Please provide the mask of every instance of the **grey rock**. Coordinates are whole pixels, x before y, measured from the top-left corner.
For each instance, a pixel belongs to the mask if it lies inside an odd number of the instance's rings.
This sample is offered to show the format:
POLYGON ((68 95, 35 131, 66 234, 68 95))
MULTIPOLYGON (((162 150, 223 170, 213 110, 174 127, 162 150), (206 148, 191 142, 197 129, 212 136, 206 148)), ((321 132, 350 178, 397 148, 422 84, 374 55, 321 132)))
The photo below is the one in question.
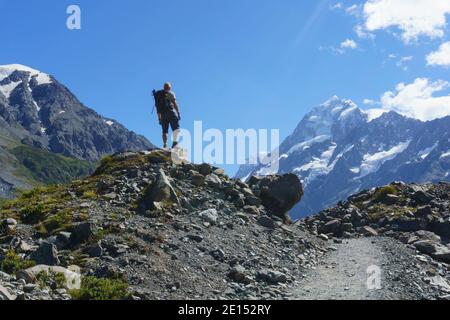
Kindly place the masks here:
POLYGON ((431 195, 424 191, 421 190, 416 192, 410 197, 420 204, 426 204, 430 203, 433 198, 431 195))
POLYGON ((325 223, 325 225, 320 229, 321 233, 329 234, 333 234, 336 235, 340 232, 342 224, 340 220, 335 219, 325 223))
POLYGON ((205 221, 213 225, 215 225, 217 222, 218 218, 218 214, 216 209, 209 209, 199 213, 199 216, 205 221))
POLYGON ((89 250, 87 251, 90 257, 97 258, 95 257, 100 257, 102 256, 104 251, 102 245, 98 243, 99 244, 94 245, 87 249, 89 250))
POLYGON ((378 232, 374 229, 373 228, 368 226, 365 226, 361 228, 361 233, 366 236, 374 237, 378 236, 378 232))
POLYGON ((257 221, 262 226, 269 229, 275 229, 276 225, 274 221, 274 220, 267 216, 260 216, 257 221))
POLYGON ((205 176, 200 174, 194 174, 191 178, 192 183, 196 186, 202 186, 205 182, 205 176))
POLYGON ((164 169, 160 169, 156 182, 149 188, 148 187, 146 191, 140 200, 140 205, 142 209, 155 209, 155 203, 166 202, 170 202, 180 204, 179 199, 169 180, 163 170, 164 169))
POLYGON ((58 256, 58 252, 55 245, 46 241, 45 241, 43 242, 42 242, 38 249, 31 254, 30 258, 36 262, 36 264, 40 264, 52 266, 59 265, 60 263, 58 256))
POLYGON ((94 226, 92 223, 88 222, 83 222, 74 227, 70 236, 69 241, 72 246, 76 246, 80 244, 84 243, 90 240, 94 234, 94 226))
POLYGON ((214 174, 208 174, 210 175, 206 176, 205 181, 208 185, 214 188, 218 189, 222 187, 222 182, 218 176, 214 174))
POLYGON ((287 276, 284 273, 272 270, 262 270, 257 273, 257 279, 267 282, 267 283, 275 285, 279 283, 286 283, 288 280, 287 276))
POLYGON ((198 169, 199 169, 199 173, 205 176, 209 175, 210 173, 211 175, 212 170, 212 166, 206 163, 204 163, 200 165, 198 169))
POLYGON ((260 196, 262 203, 272 214, 280 217, 283 219, 287 218, 286 214, 300 201, 303 195, 303 187, 298 177, 294 174, 287 174, 282 176, 274 175, 275 176, 257 177, 252 177, 249 182, 251 186, 260 190, 260 196))
POLYGON ((228 277, 233 281, 239 283, 250 283, 250 280, 247 274, 246 270, 243 266, 239 265, 233 267, 228 274, 228 277))
POLYGON ((7 289, 0 284, 0 301, 11 301, 16 300, 17 297, 9 293, 8 289, 7 289))

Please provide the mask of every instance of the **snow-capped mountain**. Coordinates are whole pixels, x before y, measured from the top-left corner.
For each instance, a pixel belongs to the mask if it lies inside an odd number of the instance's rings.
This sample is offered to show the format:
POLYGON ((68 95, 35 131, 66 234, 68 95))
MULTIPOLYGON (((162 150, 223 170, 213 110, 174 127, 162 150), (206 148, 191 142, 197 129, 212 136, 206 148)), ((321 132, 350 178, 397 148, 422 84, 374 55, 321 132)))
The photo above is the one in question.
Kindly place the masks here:
POLYGON ((22 65, 5 65, 0 67, 0 161, 2 168, 0 175, 0 184, 24 186, 14 181, 16 169, 6 167, 6 163, 12 164, 15 160, 9 149, 18 145, 24 145, 78 159, 86 160, 91 162, 99 160, 104 155, 126 150, 140 150, 150 148, 154 146, 143 137, 131 132, 114 120, 105 118, 83 105, 69 90, 50 75, 22 65))
MULTIPOLYGON (((394 112, 385 113, 375 117, 368 114, 351 101, 334 97, 307 114, 292 134, 280 146, 279 173, 295 172, 301 179, 305 187, 305 195, 300 204, 291 212, 294 217, 309 215, 336 203, 361 190, 400 180, 407 182, 450 181, 450 117, 427 122, 407 118, 394 112)), ((245 179, 251 175, 265 174, 264 166, 242 166, 236 177, 245 179)))

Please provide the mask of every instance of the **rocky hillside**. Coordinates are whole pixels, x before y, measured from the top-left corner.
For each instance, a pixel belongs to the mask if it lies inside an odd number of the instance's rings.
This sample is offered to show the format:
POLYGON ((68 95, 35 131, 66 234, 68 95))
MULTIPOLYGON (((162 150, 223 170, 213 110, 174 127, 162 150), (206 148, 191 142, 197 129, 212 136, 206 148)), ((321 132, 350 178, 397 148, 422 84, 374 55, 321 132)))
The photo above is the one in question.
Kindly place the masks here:
POLYGON ((331 287, 330 282, 313 281, 326 262, 324 275, 342 276, 335 284, 342 294, 353 294, 360 298, 368 296, 390 299, 425 299, 446 298, 443 285, 447 283, 449 267, 439 254, 430 250, 423 254, 413 237, 429 237, 440 251, 445 250, 448 210, 448 185, 424 186, 395 185, 395 191, 372 191, 356 196, 353 201, 309 219, 292 224, 287 213, 301 199, 303 192, 299 179, 293 174, 250 179, 248 184, 228 178, 222 170, 209 165, 173 164, 170 154, 160 150, 143 152, 128 152, 105 158, 91 177, 65 185, 36 189, 13 201, 2 203, 0 211, 0 299, 265 299, 336 298, 335 293, 322 295, 317 292, 331 287), (361 257, 389 257, 379 263, 387 270, 383 290, 374 291, 343 285, 347 281, 358 281, 367 276, 365 272, 353 278, 333 270, 342 259, 335 255, 344 252, 355 260, 348 268, 367 264, 361 257), (413 216, 427 221, 433 217, 436 226, 419 230, 400 231, 394 227, 400 216, 414 221, 413 216), (370 234, 376 242, 347 242, 370 234), (81 289, 74 284, 78 274, 82 274, 81 289), (414 200, 421 192, 427 199, 414 200), (418 285, 411 289, 411 278, 418 285), (365 255, 355 254, 367 248, 365 255), (383 219, 387 222, 377 225, 383 219))
POLYGON ((450 184, 444 183, 433 185, 409 185, 399 182, 391 185, 362 192, 349 198, 346 202, 342 202, 338 206, 324 211, 317 215, 305 219, 304 221, 313 232, 319 234, 323 238, 348 238, 364 236, 375 236, 382 235, 396 238, 403 243, 413 246, 423 254, 430 256, 438 261, 450 264, 450 184))
MULTIPOLYGON (((365 189, 381 186, 397 180, 412 183, 420 183, 450 181, 450 117, 424 122, 402 116, 394 112, 386 113, 376 118, 361 109, 351 101, 335 97, 317 107, 304 117, 295 130, 280 146, 279 174, 294 173, 300 178, 305 188, 304 198, 292 213, 294 217, 305 216, 316 213, 335 204, 353 194, 365 189)), ((265 166, 243 166, 236 176, 245 180, 253 174, 259 175, 272 174, 265 166)))
POLYGON ((67 299, 71 297, 92 298, 176 299, 189 298, 277 298, 288 297, 289 287, 295 284, 302 271, 312 265, 322 252, 318 244, 319 240, 303 231, 284 224, 288 219, 286 213, 301 197, 301 184, 295 176, 273 177, 257 181, 253 189, 239 181, 230 180, 222 170, 207 165, 173 164, 167 153, 156 150, 151 152, 119 154, 105 159, 92 177, 67 185, 36 190, 25 194, 17 200, 5 203, 1 209, 2 225, 0 263, 3 272, 0 284, 14 297, 20 299, 67 299), (61 283, 51 277, 44 277, 42 271, 69 274, 80 267, 84 278, 81 290, 68 292, 61 283), (102 281, 107 281, 102 297, 95 296, 92 287, 102 281), (288 185, 294 190, 286 195, 277 192, 288 185), (54 289, 46 293, 41 290, 42 286, 54 289))
MULTIPOLYGON (((0 164, 2 168, 0 175, 0 197, 10 197, 14 188, 25 189, 43 181, 35 176, 40 173, 31 165, 16 155, 15 148, 27 148, 27 152, 31 153, 36 149, 46 152, 52 157, 51 153, 79 160, 78 167, 87 165, 98 160, 105 155, 128 150, 142 150, 151 148, 152 144, 143 137, 128 130, 120 124, 113 120, 105 118, 83 105, 69 90, 50 75, 22 65, 6 65, 0 67, 0 164)), ((76 168, 67 169, 68 162, 65 162, 59 172, 75 172, 76 168)), ((57 182, 65 182, 64 176, 57 182)), ((46 166, 41 162, 39 166, 46 166)), ((53 178, 57 175, 53 171, 53 178)))

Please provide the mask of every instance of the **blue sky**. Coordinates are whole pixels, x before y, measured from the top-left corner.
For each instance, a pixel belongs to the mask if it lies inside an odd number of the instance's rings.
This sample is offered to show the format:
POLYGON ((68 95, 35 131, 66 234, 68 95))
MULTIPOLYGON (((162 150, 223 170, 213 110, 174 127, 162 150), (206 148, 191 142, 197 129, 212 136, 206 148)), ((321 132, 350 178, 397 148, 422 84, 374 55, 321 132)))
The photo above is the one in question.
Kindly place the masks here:
MULTIPOLYGON (((419 118, 450 111, 449 82, 450 50, 445 45, 450 39, 448 0, 379 0, 357 1, 301 0, 248 0, 236 1, 214 0, 131 0, 83 0, 79 1, 51 0, 30 1, 20 0, 0 0, 1 21, 0 64, 20 63, 50 73, 72 90, 83 103, 105 116, 115 119, 159 145, 160 129, 152 112, 151 90, 162 86, 165 81, 172 81, 182 110, 183 125, 190 130, 194 120, 202 120, 205 128, 280 128, 282 139, 291 133, 306 112, 334 95, 351 99, 363 108, 391 108, 419 118), (66 29, 66 9, 71 3, 81 7, 82 30, 66 29), (422 22, 421 26, 407 24, 415 19, 422 22), (431 109, 419 110, 423 104, 431 109), (395 87, 404 82, 404 87, 395 87), (443 110, 436 103, 443 104, 443 110)), ((232 172, 236 167, 226 167, 232 172)))

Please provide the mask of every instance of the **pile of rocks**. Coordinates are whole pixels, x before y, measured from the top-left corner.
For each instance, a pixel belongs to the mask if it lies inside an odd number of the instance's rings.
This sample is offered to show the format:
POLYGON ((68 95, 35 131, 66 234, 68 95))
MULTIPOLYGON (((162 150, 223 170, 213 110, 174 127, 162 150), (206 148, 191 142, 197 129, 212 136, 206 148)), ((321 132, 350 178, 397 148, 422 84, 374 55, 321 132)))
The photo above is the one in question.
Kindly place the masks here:
POLYGON ((414 246, 421 253, 426 254, 441 262, 450 263, 450 184, 444 183, 424 185, 407 184, 398 182, 387 186, 362 192, 349 198, 346 202, 339 203, 336 207, 328 209, 315 216, 310 217, 300 222, 308 228, 312 233, 317 234, 324 239, 337 238, 349 238, 365 236, 376 236, 381 235, 393 237, 408 245, 414 246))
MULTIPOLYGON (((23 207, 15 205, 7 209, 8 219, 2 222, 0 245, 3 251, 13 250, 24 259, 36 262, 39 268, 64 268, 62 273, 69 273, 73 265, 80 267, 82 275, 100 278, 124 278, 134 299, 183 299, 187 298, 226 299, 262 299, 285 298, 304 270, 313 266, 325 251, 317 237, 289 225, 288 212, 301 198, 303 191, 299 179, 294 175, 253 178, 250 184, 228 178, 223 170, 206 164, 196 165, 190 163, 176 164, 170 160, 170 154, 159 150, 147 152, 118 154, 103 162, 92 177, 63 186, 48 194, 37 195, 46 203, 51 202, 52 206, 43 214, 45 221, 29 221, 22 218, 23 207), (68 226, 44 234, 40 231, 50 218, 62 216, 61 212, 72 212, 68 226), (65 201, 47 201, 59 197, 65 201)), ((33 277, 27 275, 33 270, 23 270, 2 283, 12 296, 35 300, 39 296, 21 295, 24 286, 34 285, 33 277)), ((47 288, 43 290, 49 294, 38 298, 63 299, 67 297, 60 289, 47 288)), ((33 207, 32 199, 25 202, 33 207)))

